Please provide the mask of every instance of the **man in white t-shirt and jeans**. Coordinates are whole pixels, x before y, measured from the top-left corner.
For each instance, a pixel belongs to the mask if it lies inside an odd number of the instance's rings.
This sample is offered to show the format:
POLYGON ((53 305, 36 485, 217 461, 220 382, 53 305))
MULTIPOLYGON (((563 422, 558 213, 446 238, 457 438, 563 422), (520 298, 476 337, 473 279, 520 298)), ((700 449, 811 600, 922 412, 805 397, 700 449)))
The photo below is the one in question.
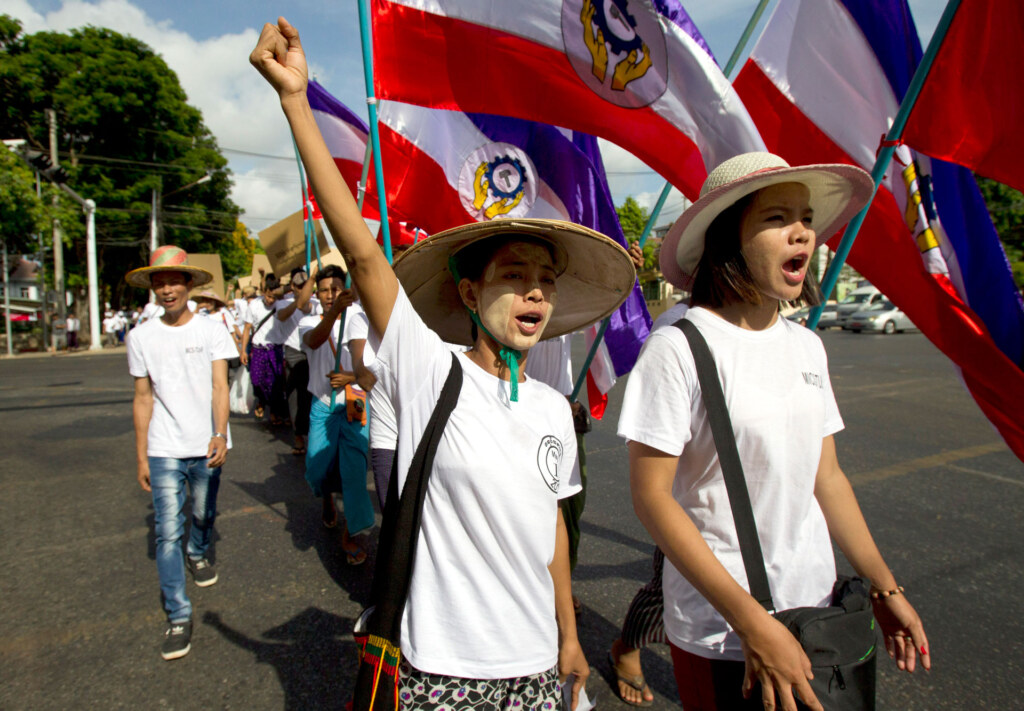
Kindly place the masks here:
POLYGON ((153 252, 149 266, 131 271, 125 278, 130 285, 152 289, 164 313, 130 331, 127 342, 129 369, 134 379, 133 419, 136 437, 138 482, 144 491, 151 491, 155 515, 156 559, 163 600, 169 623, 160 652, 165 661, 181 657, 191 651, 192 605, 184 589, 186 563, 197 586, 204 587, 217 583, 218 576, 206 557, 213 530, 221 469, 230 447, 228 424, 229 411, 227 361, 238 353, 225 328, 207 318, 197 318, 187 306, 190 289, 213 281, 210 272, 189 265, 185 251, 167 244, 153 252), (188 488, 192 497, 192 523, 185 559, 181 542, 185 529, 184 506, 188 488))

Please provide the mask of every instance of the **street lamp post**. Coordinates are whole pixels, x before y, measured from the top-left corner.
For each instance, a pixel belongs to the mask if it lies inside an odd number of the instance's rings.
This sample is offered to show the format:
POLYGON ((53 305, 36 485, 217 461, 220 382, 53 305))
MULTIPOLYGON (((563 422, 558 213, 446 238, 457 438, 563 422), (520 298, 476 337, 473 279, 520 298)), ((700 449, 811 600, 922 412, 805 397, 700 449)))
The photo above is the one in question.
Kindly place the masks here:
POLYGON ((82 203, 86 214, 87 226, 87 264, 90 322, 90 345, 89 350, 102 350, 100 331, 98 275, 96 253, 95 215, 96 205, 93 200, 87 199, 82 203))

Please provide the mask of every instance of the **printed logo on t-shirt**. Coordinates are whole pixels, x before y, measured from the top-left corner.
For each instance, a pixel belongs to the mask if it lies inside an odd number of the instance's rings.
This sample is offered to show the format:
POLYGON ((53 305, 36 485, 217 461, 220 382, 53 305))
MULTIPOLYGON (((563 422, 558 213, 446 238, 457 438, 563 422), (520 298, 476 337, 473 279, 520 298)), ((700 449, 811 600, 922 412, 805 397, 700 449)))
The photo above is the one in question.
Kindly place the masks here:
POLYGON ((819 389, 824 389, 824 385, 822 377, 819 374, 811 372, 802 372, 802 376, 805 383, 819 389))
POLYGON ((194 354, 203 352, 203 346, 189 346, 185 348, 185 354, 194 354))
POLYGON ((552 492, 557 493, 559 484, 558 468, 562 457, 563 449, 561 441, 556 437, 549 435, 542 438, 537 455, 537 464, 543 479, 552 492))

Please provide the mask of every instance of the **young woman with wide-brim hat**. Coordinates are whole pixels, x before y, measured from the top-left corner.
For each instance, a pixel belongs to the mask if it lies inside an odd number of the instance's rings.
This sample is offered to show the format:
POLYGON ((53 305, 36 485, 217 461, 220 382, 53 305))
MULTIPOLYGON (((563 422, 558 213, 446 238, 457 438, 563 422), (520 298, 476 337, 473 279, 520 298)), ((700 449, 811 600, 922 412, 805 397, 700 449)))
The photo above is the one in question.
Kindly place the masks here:
MULTIPOLYGON (((754 152, 729 159, 709 174, 700 197, 671 228, 661 249, 661 268, 669 282, 693 292, 687 316, 709 344, 728 406, 776 609, 829 605, 836 574, 830 534, 859 575, 872 581, 874 608, 889 651, 901 669, 931 666, 923 625, 874 544, 849 483, 838 464, 833 435, 844 427, 831 389, 824 346, 816 334, 779 316, 781 302, 801 300, 817 303, 817 288, 808 272, 813 252, 864 206, 873 189, 867 173, 850 165, 790 166, 778 156, 754 152)), ((809 685, 810 663, 795 637, 750 595, 729 499, 690 349, 681 329, 669 327, 653 332, 627 384, 618 430, 629 442, 634 508, 667 559, 663 578, 664 622, 684 709, 774 708, 797 709, 794 692, 808 708, 821 709, 809 685)))
POLYGON ((397 468, 400 486, 452 362, 447 341, 472 346, 457 358, 464 376, 459 399, 438 446, 424 505, 417 557, 401 629, 403 668, 399 702, 403 708, 504 708, 517 702, 533 708, 560 704, 559 678, 575 673, 574 698, 590 672, 575 631, 566 537, 557 501, 579 489, 571 474, 576 445, 569 406, 564 396, 524 375, 523 366, 530 347, 543 338, 577 330, 611 313, 627 297, 636 275, 626 252, 607 237, 574 224, 544 220, 507 220, 468 225, 435 235, 412 248, 391 268, 368 231, 317 130, 306 96, 306 66, 297 31, 281 18, 277 25, 266 25, 250 60, 277 91, 332 235, 342 248, 371 326, 369 344, 377 352, 371 368, 392 398, 398 421, 397 468))

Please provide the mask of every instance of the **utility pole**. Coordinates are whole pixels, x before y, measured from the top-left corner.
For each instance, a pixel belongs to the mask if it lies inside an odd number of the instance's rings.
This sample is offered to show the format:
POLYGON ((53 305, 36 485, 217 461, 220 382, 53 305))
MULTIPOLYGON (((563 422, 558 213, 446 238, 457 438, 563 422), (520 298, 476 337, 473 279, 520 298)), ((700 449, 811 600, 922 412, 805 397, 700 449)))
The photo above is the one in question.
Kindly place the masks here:
POLYGON ((7 356, 13 356, 12 332, 10 306, 10 288, 8 270, 7 248, 6 241, 2 241, 2 261, 3 277, 5 321, 6 343, 7 356))
MULTIPOLYGON (((54 282, 58 300, 57 307, 60 319, 66 319, 66 301, 64 277, 63 248, 60 225, 58 220, 54 219, 53 224, 53 244, 54 282)), ((46 109, 49 127, 50 161, 55 170, 59 166, 57 143, 57 133, 56 114, 53 109, 46 109)), ((53 197, 53 207, 58 208, 58 198, 56 193, 53 197)))
MULTIPOLYGON (((154 253, 159 246, 159 222, 160 194, 162 187, 162 177, 158 177, 158 185, 152 188, 151 205, 150 244, 150 256, 154 253)), ((155 293, 151 290, 149 295, 151 303, 155 303, 156 299, 155 293)), ((155 159, 155 150, 154 152, 154 161, 155 159)))
MULTIPOLYGON (((46 284, 45 277, 45 248, 43 242, 43 234, 40 232, 35 235, 39 251, 39 265, 40 263, 39 276, 40 284, 39 291, 42 303, 41 312, 41 322, 42 326, 41 341, 45 350, 45 344, 50 341, 48 330, 48 325, 50 325, 46 284)), ((36 183, 37 198, 41 198, 41 180, 38 172, 35 173, 36 183)), ((54 349, 56 352, 56 343, 54 343, 54 349)))

